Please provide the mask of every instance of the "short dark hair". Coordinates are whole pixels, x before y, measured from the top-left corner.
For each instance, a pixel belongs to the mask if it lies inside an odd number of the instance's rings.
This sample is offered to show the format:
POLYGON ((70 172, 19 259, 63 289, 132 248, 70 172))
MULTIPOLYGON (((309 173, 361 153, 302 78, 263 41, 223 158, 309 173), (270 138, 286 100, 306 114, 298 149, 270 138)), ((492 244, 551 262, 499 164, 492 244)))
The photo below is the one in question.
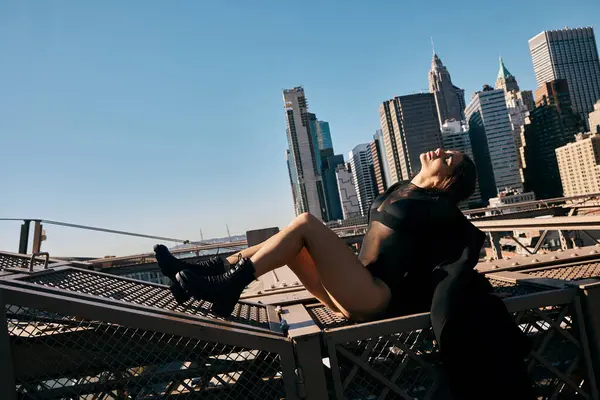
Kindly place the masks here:
POLYGON ((454 169, 451 176, 447 191, 450 197, 457 203, 467 199, 474 193, 476 187, 477 175, 476 167, 474 162, 468 155, 463 153, 463 159, 454 169))

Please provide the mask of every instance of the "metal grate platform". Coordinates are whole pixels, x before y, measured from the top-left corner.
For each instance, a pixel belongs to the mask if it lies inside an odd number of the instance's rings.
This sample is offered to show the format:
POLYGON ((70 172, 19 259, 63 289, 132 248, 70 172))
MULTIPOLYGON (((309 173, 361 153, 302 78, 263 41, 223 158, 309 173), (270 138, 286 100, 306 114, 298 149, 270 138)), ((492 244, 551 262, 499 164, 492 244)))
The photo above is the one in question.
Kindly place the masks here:
POLYGON ((539 277, 558 279, 569 281, 592 278, 600 278, 600 263, 587 263, 581 265, 557 267, 530 271, 523 271, 523 273, 539 277))
MULTIPOLYGON (((209 312, 211 303, 192 299, 182 306, 175 301, 169 289, 163 286, 148 284, 141 281, 129 280, 88 271, 75 269, 65 269, 44 274, 23 277, 18 280, 33 284, 102 297, 131 303, 206 317, 220 318, 209 312)), ((228 320, 236 322, 269 329, 269 322, 266 307, 258 305, 248 304, 239 302, 228 320)))
MULTIPOLYGON (((357 324, 352 322, 337 314, 324 305, 307 306, 307 310, 313 319, 321 329, 330 329, 357 324)), ((548 290, 550 289, 537 286, 524 284, 517 284, 513 282, 508 282, 491 278, 487 278, 494 287, 494 293, 502 294, 505 297, 519 296, 548 290)))
POLYGON ((79 318, 73 316, 7 304, 5 310, 17 394, 24 399, 187 399, 191 398, 214 399, 244 399, 277 400, 285 396, 281 365, 281 355, 251 347, 240 347, 227 344, 123 326, 116 324, 79 318))
MULTIPOLYGON (((0 269, 11 268, 18 268, 29 269, 31 261, 31 256, 15 254, 0 252, 0 269)), ((34 268, 39 267, 43 267, 45 264, 45 258, 41 257, 36 257, 33 264, 34 268)), ((49 266, 51 266, 53 262, 49 262, 49 266)))

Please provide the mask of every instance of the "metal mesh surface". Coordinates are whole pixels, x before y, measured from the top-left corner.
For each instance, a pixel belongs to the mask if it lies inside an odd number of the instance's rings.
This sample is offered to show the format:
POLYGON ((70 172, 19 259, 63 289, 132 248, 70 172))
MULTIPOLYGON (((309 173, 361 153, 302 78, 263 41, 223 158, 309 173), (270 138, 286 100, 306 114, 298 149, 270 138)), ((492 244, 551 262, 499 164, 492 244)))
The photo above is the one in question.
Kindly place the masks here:
POLYGON ((9 337, 17 391, 20 398, 35 399, 155 399, 199 398, 206 399, 280 399, 285 395, 280 364, 280 356, 276 353, 150 331, 125 327, 100 321, 93 321, 7 304, 6 309, 9 337))
MULTIPOLYGON (((337 314, 324 305, 318 305, 307 307, 307 310, 319 327, 323 329, 331 329, 346 326, 355 325, 356 323, 352 322, 337 314)), ((494 287, 494 293, 502 294, 502 297, 511 297, 529 294, 547 290, 546 288, 524 284, 517 284, 513 282, 508 282, 496 279, 488 278, 490 282, 494 287)))
POLYGON ((600 263, 589 263, 573 266, 568 266, 527 272, 527 271, 522 272, 530 275, 539 277, 559 279, 568 281, 592 278, 600 278, 600 263))
MULTIPOLYGON (((174 299, 168 287, 152 285, 137 281, 124 280, 117 277, 107 276, 88 271, 69 269, 36 276, 23 277, 19 280, 39 285, 98 296, 127 302, 190 314, 219 318, 210 312, 211 303, 192 299, 183 305, 179 305, 174 299)), ((269 325, 266 307, 242 303, 238 303, 228 320, 254 326, 258 326, 269 329, 269 325)))
MULTIPOLYGON (((9 268, 23 268, 28 270, 30 265, 31 257, 25 255, 19 256, 21 255, 8 254, 0 252, 0 269, 9 268)), ((34 258, 34 267, 43 267, 45 264, 45 258, 41 257, 34 258)), ((48 264, 51 265, 51 263, 48 264)))
MULTIPOLYGON (((344 399, 392 399, 405 398, 428 399, 447 399, 448 393, 442 379, 439 355, 431 328, 361 339, 353 342, 335 343, 335 333, 329 333, 333 346, 329 347, 329 357, 337 359, 338 369, 330 370, 330 379, 334 381, 331 387, 335 387, 335 381, 342 389, 344 399)), ((532 350, 525 360, 538 399, 567 399, 590 398, 589 379, 584 361, 583 346, 572 313, 572 305, 560 305, 522 311, 511 314, 520 328, 532 340, 533 346, 532 350)), ((331 398, 340 398, 335 396, 332 389, 331 398)))

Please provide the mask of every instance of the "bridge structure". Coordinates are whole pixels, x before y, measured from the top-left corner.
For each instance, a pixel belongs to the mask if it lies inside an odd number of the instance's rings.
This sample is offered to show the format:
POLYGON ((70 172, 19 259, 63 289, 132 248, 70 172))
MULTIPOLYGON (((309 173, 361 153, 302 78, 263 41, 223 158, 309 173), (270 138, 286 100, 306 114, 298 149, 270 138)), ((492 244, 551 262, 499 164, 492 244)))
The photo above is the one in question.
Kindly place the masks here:
MULTIPOLYGON (((167 286, 121 276, 98 270, 96 263, 56 259, 49 255, 0 252, 0 370, 0 391, 5 399, 262 399, 450 399, 441 369, 439 353, 427 313, 359 323, 347 320, 318 303, 285 267, 266 277, 259 286, 248 288, 228 319, 210 314, 210 303, 194 300, 180 306, 173 299, 167 286)), ((517 326, 531 339, 533 347, 525 362, 539 399, 599 399, 600 365, 600 245, 576 246, 566 233, 558 251, 546 252, 537 244, 522 256, 505 256, 478 263, 477 269, 486 276, 506 305, 517 326)), ((543 232, 585 232, 592 237, 600 228, 600 216, 565 216, 561 217, 474 221, 487 233, 535 230, 543 232)))

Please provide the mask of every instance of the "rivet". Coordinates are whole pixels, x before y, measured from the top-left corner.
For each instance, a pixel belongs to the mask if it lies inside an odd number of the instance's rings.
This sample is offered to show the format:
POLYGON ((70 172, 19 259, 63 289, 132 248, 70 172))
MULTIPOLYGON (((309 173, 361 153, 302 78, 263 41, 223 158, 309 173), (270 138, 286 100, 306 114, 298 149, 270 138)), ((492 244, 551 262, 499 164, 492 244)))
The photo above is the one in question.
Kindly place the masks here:
POLYGON ((513 261, 512 266, 517 266, 520 264, 518 262, 514 262, 513 261))
POLYGON ((494 269, 498 269, 500 267, 498 265, 494 265, 490 268, 494 269))
POLYGON ((572 252, 571 257, 575 257, 579 255, 577 253, 573 253, 572 252))
POLYGON ((540 261, 538 259, 534 259, 533 258, 532 263, 536 263, 540 261))
POLYGON ((594 250, 592 250, 592 252, 591 250, 589 254, 598 254, 598 251, 594 250))
POLYGON ((552 255, 551 260, 558 260, 558 257, 557 256, 553 256, 552 255))

